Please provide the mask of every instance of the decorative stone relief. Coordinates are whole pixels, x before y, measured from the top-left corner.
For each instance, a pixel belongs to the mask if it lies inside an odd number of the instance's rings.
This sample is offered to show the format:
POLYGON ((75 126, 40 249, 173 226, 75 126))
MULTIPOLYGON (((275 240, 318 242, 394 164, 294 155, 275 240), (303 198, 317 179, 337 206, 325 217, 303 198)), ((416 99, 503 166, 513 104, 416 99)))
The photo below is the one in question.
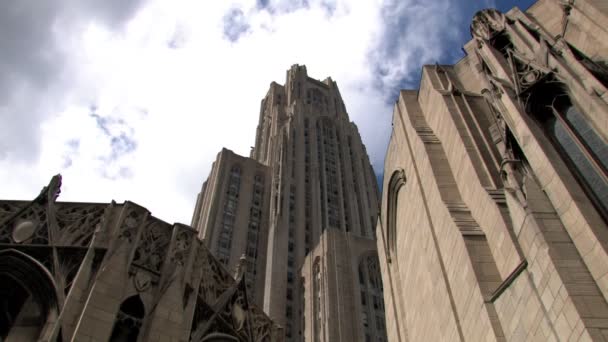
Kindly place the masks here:
POLYGON ((119 239, 127 241, 130 245, 134 240, 137 234, 137 230, 144 216, 144 212, 140 211, 135 208, 130 207, 126 209, 130 210, 129 211, 120 228, 119 239))
POLYGON ((46 211, 44 206, 36 203, 31 202, 25 209, 16 212, 0 224, 0 243, 18 243, 39 244, 48 245, 48 232, 46 220, 46 211))
POLYGON ((272 321, 266 316, 262 310, 256 307, 250 307, 250 318, 253 341, 258 342, 270 341, 273 327, 272 321))
POLYGON ((202 275, 199 290, 199 295, 208 303, 213 304, 220 296, 223 293, 234 283, 234 279, 230 275, 217 260, 209 255, 209 252, 205 249, 200 252, 199 258, 204 259, 201 263, 202 275))
POLYGON ((84 247, 88 245, 96 228, 100 223, 104 214, 107 205, 78 204, 78 205, 68 204, 70 205, 60 205, 57 211, 56 216, 60 235, 57 242, 62 245, 79 246, 84 247))
POLYGON ((0 206, 0 222, 1 222, 6 219, 15 214, 23 207, 23 204, 20 205, 16 203, 7 202, 3 202, 0 206))
POLYGON ((175 238, 171 254, 171 265, 177 266, 184 267, 186 261, 194 238, 193 232, 187 229, 175 227, 175 238))
POLYGON ((527 196, 525 188, 525 182, 527 177, 529 177, 523 161, 519 159, 515 156, 511 147, 507 145, 505 151, 503 151, 503 159, 500 168, 501 177, 503 180, 505 190, 509 192, 515 196, 521 204, 523 208, 527 208, 527 196))
POLYGON ((58 252, 58 268, 57 272, 63 281, 64 293, 67 295, 70 289, 78 271, 86 254, 87 250, 78 248, 60 248, 58 252))
POLYGON ((137 270, 132 278, 133 278, 133 284, 137 292, 143 292, 147 291, 150 287, 153 281, 153 279, 150 273, 142 270, 137 270))
POLYGON ((170 242, 170 238, 171 230, 168 225, 155 219, 151 219, 146 222, 146 226, 144 227, 132 261, 132 266, 140 267, 160 275, 162 265, 166 255, 170 242))
POLYGON ((472 37, 482 40, 489 40, 494 33, 503 31, 506 26, 506 17, 502 13, 495 9, 486 9, 476 13, 471 23, 470 30, 472 37))
POLYGON ((35 233, 37 224, 29 220, 25 220, 16 224, 12 234, 13 241, 16 243, 21 243, 29 239, 35 233))

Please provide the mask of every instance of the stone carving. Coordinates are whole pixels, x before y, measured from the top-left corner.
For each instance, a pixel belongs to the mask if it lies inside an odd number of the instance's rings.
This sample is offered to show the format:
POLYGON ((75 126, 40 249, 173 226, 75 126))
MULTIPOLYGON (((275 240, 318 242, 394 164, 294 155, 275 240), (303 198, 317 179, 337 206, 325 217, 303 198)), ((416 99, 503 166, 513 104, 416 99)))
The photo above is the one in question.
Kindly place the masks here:
POLYGON ((555 37, 555 42, 551 47, 551 48, 555 54, 561 56, 566 52, 570 50, 567 43, 563 37, 562 36, 559 36, 555 37))
POLYGON ((244 266, 237 267, 236 280, 223 268, 221 264, 212 257, 206 249, 201 248, 195 265, 202 268, 202 276, 198 294, 190 341, 202 341, 211 336, 215 336, 219 333, 226 334, 233 337, 239 341, 270 341, 273 329, 276 328, 272 321, 259 309, 249 304, 246 285, 243 278, 244 266))
POLYGON ((124 220, 122 225, 120 229, 119 239, 126 240, 130 245, 135 238, 137 234, 137 229, 139 226, 143 215, 136 210, 132 208, 131 209, 124 220))
POLYGON ((472 21, 470 28, 470 32, 473 38, 476 38, 482 40, 489 40, 496 32, 500 32, 504 30, 506 26, 506 17, 502 13, 495 9, 486 9, 476 13, 472 21))
MULTIPOLYGON (((0 222, 0 243, 22 243, 48 245, 49 241, 47 211, 54 210, 54 202, 60 192, 61 180, 61 175, 58 174, 53 177, 47 186, 42 189, 40 193, 34 200, 24 207, 8 216, 4 221, 0 222), (27 220, 31 223, 26 224, 27 220)), ((4 208, 10 210, 8 205, 4 208)))
POLYGON ((217 260, 209 255, 209 252, 205 250, 201 250, 199 257, 204 260, 201 263, 202 273, 202 277, 199 289, 199 295, 208 303, 214 303, 220 296, 224 292, 231 286, 234 280, 230 275, 217 260))
POLYGON ((171 264, 175 266, 179 266, 183 267, 188 256, 188 253, 192 244, 193 234, 189 231, 185 229, 176 227, 176 231, 174 243, 172 253, 171 260, 171 264))
POLYGON ((53 203, 59 195, 61 191, 60 189, 62 182, 62 177, 59 173, 51 178, 51 180, 48 185, 43 188, 38 196, 34 200, 34 202, 43 204, 44 203, 53 203))
POLYGON ((56 214, 57 221, 59 228, 59 236, 55 244, 75 246, 87 246, 91 239, 96 228, 100 223, 104 214, 107 205, 77 205, 72 204, 68 205, 60 205, 56 214))
POLYGON ((3 202, 0 206, 0 222, 13 215, 17 212, 22 209, 22 204, 21 206, 16 203, 12 203, 7 201, 8 202, 3 202))
POLYGON ((517 74, 518 78, 517 79, 519 84, 522 89, 528 88, 540 79, 542 75, 541 71, 537 69, 532 67, 529 63, 517 63, 517 74))
MULTIPOLYGON (((224 304, 222 309, 219 313, 219 317, 221 317, 222 321, 238 334, 246 334, 245 328, 246 320, 246 311, 248 307, 247 301, 245 295, 245 289, 242 282, 238 283, 234 282, 231 290, 234 292, 230 299, 224 304)), ((229 293, 228 289, 225 293, 229 293)))
MULTIPOLYGON (((57 297, 51 302, 60 311, 64 307, 74 307, 68 302, 81 300, 80 294, 68 295, 72 289, 86 291, 92 289, 100 269, 112 267, 113 263, 104 263, 120 248, 125 252, 123 262, 132 255, 128 278, 138 293, 147 292, 152 298, 150 312, 157 306, 178 273, 183 273, 182 296, 173 299, 183 302, 184 310, 189 303, 196 302, 195 315, 192 326, 192 340, 201 341, 211 338, 229 337, 235 341, 270 341, 252 337, 252 315, 243 278, 246 269, 244 264, 240 265, 236 281, 225 267, 212 256, 190 227, 178 224, 172 226, 153 217, 143 208, 128 202, 123 205, 86 203, 54 203, 62 180, 58 176, 31 202, 8 201, 0 203, 0 250, 3 254, 0 261, 16 270, 17 280, 35 273, 10 258, 11 253, 22 253, 35 260, 54 286, 39 298, 45 303, 50 303, 47 299, 52 295, 57 297), (194 257, 194 265, 188 268, 190 257, 194 257), (194 286, 201 277, 200 287, 194 286)), ((134 314, 133 307, 126 300, 115 317, 113 336, 123 336, 143 328, 144 306, 134 314)), ((63 339, 71 339, 61 330, 63 322, 54 315, 49 339, 55 340, 60 333, 63 339)), ((264 330, 261 326, 258 330, 267 337, 274 324, 260 310, 259 325, 269 326, 264 330)), ((31 285, 35 293, 41 284, 35 283, 31 285)), ((121 282, 127 279, 116 278, 121 282)))
POLYGON ((137 270, 134 275, 133 278, 133 282, 135 289, 139 292, 143 292, 149 289, 150 285, 151 285, 153 280, 149 272, 148 272, 141 270, 137 270))
POLYGON ((155 219, 150 219, 144 228, 133 258, 132 265, 140 267, 158 274, 161 272, 161 268, 170 243, 170 238, 171 230, 166 225, 155 219))
POLYGON ((86 249, 69 249, 63 248, 58 251, 58 256, 59 260, 58 267, 58 273, 63 281, 64 293, 67 295, 72 285, 73 280, 74 280, 84 258, 86 253, 86 249))
POLYGON ((522 57, 515 53, 512 53, 512 64, 514 68, 514 76, 517 94, 520 96, 533 86, 550 75, 556 75, 549 69, 545 68, 538 64, 522 57))
POLYGON ((23 242, 29 239, 35 233, 37 224, 30 220, 25 220, 16 224, 12 234, 12 238, 14 242, 19 243, 23 242))
POLYGON ((270 341, 273 327, 272 321, 264 314, 262 310, 256 307, 250 307, 250 318, 253 341, 258 342, 270 341))
POLYGON ((508 139, 507 139, 503 154, 503 160, 501 161, 500 170, 501 177, 504 183, 505 190, 515 196, 521 204, 523 208, 527 208, 527 196, 525 186, 526 177, 528 177, 528 172, 523 161, 516 157, 511 146, 510 145, 514 143, 508 139))

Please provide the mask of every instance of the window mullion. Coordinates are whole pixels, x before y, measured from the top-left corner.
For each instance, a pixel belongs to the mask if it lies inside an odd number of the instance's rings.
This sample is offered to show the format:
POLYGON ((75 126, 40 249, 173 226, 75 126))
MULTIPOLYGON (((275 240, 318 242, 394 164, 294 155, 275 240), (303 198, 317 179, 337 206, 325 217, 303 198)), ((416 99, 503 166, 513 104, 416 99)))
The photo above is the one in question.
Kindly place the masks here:
POLYGON ((565 118, 564 118, 562 113, 551 106, 551 108, 555 116, 559 121, 575 143, 579 148, 584 155, 604 182, 608 184, 608 171, 599 161, 586 142, 582 138, 575 128, 574 130, 571 123, 565 118))

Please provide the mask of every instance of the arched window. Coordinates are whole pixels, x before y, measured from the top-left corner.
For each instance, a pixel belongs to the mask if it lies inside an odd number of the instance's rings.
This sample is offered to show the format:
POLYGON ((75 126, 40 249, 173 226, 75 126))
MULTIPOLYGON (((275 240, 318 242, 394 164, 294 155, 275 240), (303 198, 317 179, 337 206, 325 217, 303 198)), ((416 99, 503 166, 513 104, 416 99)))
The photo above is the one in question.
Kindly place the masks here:
POLYGON ((37 340, 50 317, 57 314, 57 306, 56 289, 51 275, 42 264, 24 253, 12 249, 0 251, 0 340, 29 341, 37 340))
POLYGON ((564 85, 550 78, 531 91, 526 107, 527 112, 538 121, 555 148, 605 220, 608 218, 608 146, 602 137, 598 135, 585 116, 571 100, 564 85))
POLYGON ((383 289, 378 258, 374 255, 369 255, 361 259, 358 269, 358 274, 362 312, 361 322, 365 336, 365 341, 375 341, 382 342, 387 341, 385 322, 385 315, 383 295, 383 289))
POLYGON ((135 342, 137 340, 145 313, 145 307, 138 294, 126 299, 121 305, 116 317, 113 330, 109 342, 135 342))
POLYGON ((387 242, 389 251, 389 255, 393 254, 396 249, 396 233, 398 202, 399 189, 406 184, 405 174, 403 169, 399 169, 394 171, 390 178, 388 186, 387 205, 387 242))

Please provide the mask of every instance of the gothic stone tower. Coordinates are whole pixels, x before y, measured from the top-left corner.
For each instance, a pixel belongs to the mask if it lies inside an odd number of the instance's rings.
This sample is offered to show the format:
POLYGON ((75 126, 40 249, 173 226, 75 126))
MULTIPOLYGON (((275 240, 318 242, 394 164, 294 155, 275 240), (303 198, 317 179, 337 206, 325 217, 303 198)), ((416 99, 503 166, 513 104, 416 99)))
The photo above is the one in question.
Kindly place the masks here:
POLYGON ((608 91, 608 8, 605 1, 593 0, 562 1, 540 0, 524 12, 515 8, 504 14, 494 10, 484 10, 476 14, 471 25, 472 40, 464 46, 468 55, 453 66, 424 66, 419 91, 402 91, 394 111, 392 136, 386 158, 381 228, 377 230, 387 309, 387 331, 392 341, 592 341, 605 341, 608 334, 608 91))
MULTIPOLYGON (((381 293, 381 283, 377 283, 375 288, 368 289, 369 280, 359 284, 359 265, 375 262, 374 230, 377 217, 378 191, 373 171, 356 126, 350 121, 336 83, 328 77, 322 82, 308 77, 305 66, 294 65, 288 70, 285 86, 272 83, 266 96, 262 101, 255 145, 250 156, 271 168, 272 183, 270 197, 268 255, 264 309, 280 323, 284 323, 287 339, 299 340, 303 334, 309 340, 330 341, 365 340, 365 335, 384 341, 384 311, 381 297, 377 298, 375 308, 373 294, 381 293)), ((378 275, 377 267, 368 268, 377 272, 367 272, 367 265, 363 276, 374 278, 378 275)))
MULTIPOLYGON (((273 82, 262 101, 255 145, 249 158, 234 156, 228 158, 221 152, 199 198, 192 223, 213 252, 226 248, 220 235, 231 236, 227 254, 233 259, 242 254, 262 272, 256 275, 255 284, 259 284, 259 278, 264 276, 263 309, 284 328, 287 340, 327 341, 386 340, 382 291, 375 241, 375 228, 378 212, 378 191, 373 171, 356 126, 350 121, 336 83, 329 78, 322 82, 308 77, 305 66, 294 65, 288 70, 285 86, 273 82), (248 244, 239 244, 252 234, 251 217, 239 222, 240 217, 250 217, 252 196, 241 191, 251 191, 252 182, 243 180, 232 198, 238 198, 237 210, 233 213, 224 195, 237 180, 232 175, 235 168, 252 178, 259 174, 258 180, 263 183, 260 228, 255 234, 264 237, 257 240, 255 261, 250 254, 248 244), (236 223, 227 228, 222 219, 235 216, 236 223), (202 217, 222 217, 214 223, 202 217), (258 172, 248 171, 255 164, 258 172), (220 191, 224 197, 213 199, 220 191)), ((255 289, 256 296, 262 291, 255 289)))

